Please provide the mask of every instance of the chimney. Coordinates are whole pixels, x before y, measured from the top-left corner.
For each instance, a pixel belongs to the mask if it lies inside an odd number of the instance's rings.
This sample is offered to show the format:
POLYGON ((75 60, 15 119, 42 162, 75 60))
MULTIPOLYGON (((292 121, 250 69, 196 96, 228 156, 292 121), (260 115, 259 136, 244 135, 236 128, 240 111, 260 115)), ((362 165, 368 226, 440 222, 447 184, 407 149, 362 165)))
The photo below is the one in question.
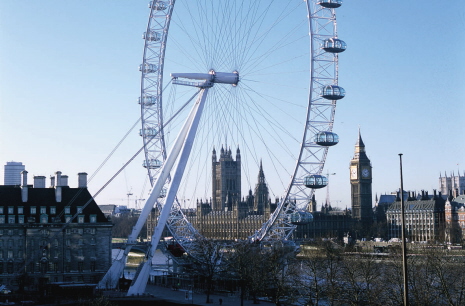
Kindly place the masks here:
POLYGON ((55 187, 55 177, 54 176, 50 176, 51 183, 50 187, 53 188, 55 187))
POLYGON ((34 181, 34 188, 45 188, 46 182, 46 177, 44 176, 35 176, 33 177, 34 181))
POLYGON ((56 184, 57 188, 58 186, 62 186, 61 181, 61 176, 62 172, 61 171, 57 171, 55 174, 56 178, 56 184))
POLYGON ((54 174, 56 174, 56 186, 55 190, 56 202, 60 203, 62 200, 61 175, 61 171, 58 171, 54 174))
POLYGON ((61 178, 61 184, 59 185, 64 186, 68 186, 68 176, 66 175, 62 175, 61 178))
POLYGON ((434 193, 433 199, 437 200, 435 199, 437 199, 436 189, 433 189, 433 195, 434 193))
POLYGON ((28 172, 25 170, 24 169, 21 173, 22 177, 22 183, 21 190, 22 202, 27 202, 28 200, 28 193, 27 176, 28 172))
POLYGON ((87 188, 87 173, 83 172, 79 172, 81 173, 78 173, 78 188, 87 188))

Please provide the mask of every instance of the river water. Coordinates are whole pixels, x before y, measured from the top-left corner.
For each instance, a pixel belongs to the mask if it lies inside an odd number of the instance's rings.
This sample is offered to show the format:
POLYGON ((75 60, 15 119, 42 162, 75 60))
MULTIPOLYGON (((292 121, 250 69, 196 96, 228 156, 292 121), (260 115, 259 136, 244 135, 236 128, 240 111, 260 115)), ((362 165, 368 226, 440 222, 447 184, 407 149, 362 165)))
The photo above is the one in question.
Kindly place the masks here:
MULTIPOLYGON (((145 254, 142 253, 130 252, 127 261, 124 271, 125 278, 129 279, 133 278, 139 264, 144 260, 145 254)), ((153 273, 156 273, 156 271, 162 271, 167 270, 169 265, 168 259, 158 248, 153 256, 152 261, 153 273)), ((124 252, 124 249, 112 249, 112 258, 113 260, 121 258, 124 252)))

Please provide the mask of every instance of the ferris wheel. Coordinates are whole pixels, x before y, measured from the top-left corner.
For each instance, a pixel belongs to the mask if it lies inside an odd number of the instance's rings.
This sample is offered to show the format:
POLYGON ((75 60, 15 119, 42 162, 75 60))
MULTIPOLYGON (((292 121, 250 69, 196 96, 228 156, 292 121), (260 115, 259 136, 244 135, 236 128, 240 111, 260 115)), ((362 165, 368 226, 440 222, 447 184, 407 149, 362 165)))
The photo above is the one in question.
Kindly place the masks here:
MULTIPOLYGON (((296 225, 308 222, 312 217, 306 210, 315 190, 326 186, 327 180, 322 173, 329 146, 338 144, 338 135, 332 132, 337 101, 344 97, 346 91, 338 85, 338 55, 346 49, 346 43, 337 36, 336 9, 342 5, 342 0, 294 0, 290 1, 256 0, 245 1, 229 0, 166 0, 149 2, 150 13, 147 28, 143 35, 145 41, 141 71, 141 91, 139 99, 142 123, 140 134, 143 140, 145 157, 143 163, 152 184, 152 192, 129 239, 129 243, 136 238, 154 203, 158 205, 174 238, 188 253, 192 253, 193 241, 200 235, 188 220, 184 212, 203 199, 207 202, 212 196, 212 150, 240 151, 242 170, 242 194, 254 188, 259 166, 263 164, 270 196, 276 198, 276 210, 257 232, 250 233, 250 239, 257 241, 288 239, 296 225)), ((139 293, 137 288, 131 292, 139 293)))

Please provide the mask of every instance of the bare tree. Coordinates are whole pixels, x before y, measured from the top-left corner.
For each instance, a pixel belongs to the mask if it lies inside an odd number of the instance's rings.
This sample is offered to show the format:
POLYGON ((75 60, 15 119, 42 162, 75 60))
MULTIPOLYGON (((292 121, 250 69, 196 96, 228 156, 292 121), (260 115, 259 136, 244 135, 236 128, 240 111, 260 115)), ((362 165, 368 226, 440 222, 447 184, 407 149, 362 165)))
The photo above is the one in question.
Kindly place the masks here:
POLYGON ((249 241, 239 241, 233 245, 233 251, 229 253, 228 262, 228 268, 231 272, 234 278, 235 278, 239 281, 241 306, 243 306, 245 297, 247 292, 250 292, 254 298, 254 302, 257 303, 257 294, 265 289, 263 279, 265 276, 263 268, 263 258, 261 255, 261 249, 259 244, 250 243, 249 241))
POLYGON ((300 280, 301 276, 300 267, 297 263, 295 253, 296 249, 295 245, 279 242, 262 247, 261 253, 263 264, 263 270, 266 274, 264 279, 266 288, 264 294, 276 305, 280 305, 283 303, 295 303, 299 296, 298 288, 300 287, 300 280))
POLYGON ((224 270, 224 263, 222 260, 223 254, 221 249, 223 244, 217 242, 213 240, 202 237, 198 237, 195 241, 195 247, 196 251, 194 256, 192 260, 192 265, 191 265, 193 272, 203 278, 206 284, 206 303, 210 303, 210 296, 214 288, 213 286, 214 278, 220 273, 224 270))
POLYGON ((382 285, 381 278, 382 278, 380 264, 371 256, 358 256, 356 257, 346 257, 343 262, 342 275, 346 290, 343 290, 341 295, 346 302, 352 305, 381 305, 384 303, 378 303, 379 296, 384 289, 382 285))

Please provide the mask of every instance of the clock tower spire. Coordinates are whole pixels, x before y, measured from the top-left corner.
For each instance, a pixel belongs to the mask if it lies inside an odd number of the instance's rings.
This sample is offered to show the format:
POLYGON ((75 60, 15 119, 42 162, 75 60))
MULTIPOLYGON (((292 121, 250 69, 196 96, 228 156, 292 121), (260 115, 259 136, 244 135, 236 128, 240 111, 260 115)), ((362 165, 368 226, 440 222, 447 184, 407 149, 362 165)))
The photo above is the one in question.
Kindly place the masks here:
POLYGON ((352 214, 353 219, 361 225, 364 233, 367 233, 372 224, 372 168, 371 163, 366 154, 365 148, 359 128, 358 139, 355 145, 355 151, 354 156, 350 163, 351 200, 352 214))

